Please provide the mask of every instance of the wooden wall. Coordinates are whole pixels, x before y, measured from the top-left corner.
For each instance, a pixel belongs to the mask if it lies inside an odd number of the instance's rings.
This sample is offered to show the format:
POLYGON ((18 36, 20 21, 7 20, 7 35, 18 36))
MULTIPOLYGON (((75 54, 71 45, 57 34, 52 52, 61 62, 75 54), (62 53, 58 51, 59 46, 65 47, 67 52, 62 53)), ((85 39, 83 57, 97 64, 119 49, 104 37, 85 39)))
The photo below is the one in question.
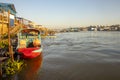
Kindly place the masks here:
POLYGON ((0 34, 4 34, 8 32, 8 26, 7 25, 9 24, 5 23, 0 23, 0 34))

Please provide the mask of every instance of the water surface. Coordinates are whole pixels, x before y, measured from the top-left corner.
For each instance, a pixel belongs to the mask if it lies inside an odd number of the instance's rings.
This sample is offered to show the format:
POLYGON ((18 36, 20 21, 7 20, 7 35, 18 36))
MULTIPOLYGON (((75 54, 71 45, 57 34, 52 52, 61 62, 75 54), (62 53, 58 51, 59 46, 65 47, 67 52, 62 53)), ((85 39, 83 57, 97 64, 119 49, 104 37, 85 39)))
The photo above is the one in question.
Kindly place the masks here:
POLYGON ((74 33, 66 33, 58 34, 56 39, 45 39, 43 42, 44 49, 43 56, 43 64, 41 70, 40 72, 39 70, 39 76, 37 80, 120 80, 120 39, 120 32, 78 32, 74 33))
POLYGON ((120 80, 120 32, 77 32, 75 33, 61 33, 57 34, 57 38, 47 38, 42 40, 43 48, 43 54, 39 57, 34 60, 27 60, 26 62, 28 66, 24 69, 18 74, 13 78, 16 80, 120 80))

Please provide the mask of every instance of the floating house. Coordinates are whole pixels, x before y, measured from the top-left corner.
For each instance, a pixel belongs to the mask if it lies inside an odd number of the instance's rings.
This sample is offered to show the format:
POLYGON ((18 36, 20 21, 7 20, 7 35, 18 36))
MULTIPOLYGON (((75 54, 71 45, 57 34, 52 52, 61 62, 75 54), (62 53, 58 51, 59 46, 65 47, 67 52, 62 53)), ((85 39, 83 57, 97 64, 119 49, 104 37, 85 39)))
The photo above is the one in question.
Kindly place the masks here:
POLYGON ((0 34, 3 34, 7 32, 8 30, 8 22, 9 24, 8 19, 9 19, 8 16, 8 11, 10 11, 10 26, 13 27, 14 27, 15 17, 17 12, 16 11, 14 4, 4 3, 0 3, 0 34))
POLYGON ((47 35, 48 34, 47 31, 48 31, 47 28, 43 27, 42 25, 38 25, 34 22, 30 20, 24 18, 18 17, 16 17, 16 12, 17 14, 14 4, 6 3, 0 3, 0 35, 5 34, 8 32, 8 25, 10 22, 10 33, 12 33, 16 34, 19 30, 19 29, 24 28, 35 28, 40 30, 43 34, 43 35, 47 35), (8 11, 10 11, 10 15, 9 12, 8 11), (8 20, 9 18, 10 20, 11 21, 8 20), (9 13, 9 17, 8 15, 9 13))
POLYGON ((36 24, 36 23, 30 20, 24 18, 18 17, 15 18, 22 24, 22 28, 37 28, 39 26, 37 25, 36 24))

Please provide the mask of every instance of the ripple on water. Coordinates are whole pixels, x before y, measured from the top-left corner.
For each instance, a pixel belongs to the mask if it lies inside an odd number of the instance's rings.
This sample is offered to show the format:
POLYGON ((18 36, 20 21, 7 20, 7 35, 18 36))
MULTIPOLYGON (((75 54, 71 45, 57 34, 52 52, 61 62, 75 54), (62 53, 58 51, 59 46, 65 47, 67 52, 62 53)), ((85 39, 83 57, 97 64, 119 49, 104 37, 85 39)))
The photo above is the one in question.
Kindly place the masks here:
MULTIPOLYGON (((41 70, 37 73, 38 79, 36 80, 119 80, 120 78, 119 73, 120 75, 120 49, 119 51, 120 43, 120 37, 119 32, 80 32, 76 33, 62 33, 57 36, 57 38, 53 39, 45 39, 42 44, 43 44, 43 62, 41 70)), ((33 66, 32 64, 31 66, 33 66)))

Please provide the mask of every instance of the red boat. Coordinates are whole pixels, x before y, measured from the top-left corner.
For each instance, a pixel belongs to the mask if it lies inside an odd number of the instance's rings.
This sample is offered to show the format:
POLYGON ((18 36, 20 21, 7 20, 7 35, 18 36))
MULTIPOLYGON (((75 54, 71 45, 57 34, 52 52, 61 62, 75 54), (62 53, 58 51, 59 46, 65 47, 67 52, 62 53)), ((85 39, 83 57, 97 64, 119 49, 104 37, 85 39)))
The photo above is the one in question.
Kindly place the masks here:
POLYGON ((21 55, 22 58, 34 58, 38 56, 42 53, 41 42, 41 40, 40 31, 35 29, 25 29, 21 30, 18 34, 18 40, 17 53, 21 55))

